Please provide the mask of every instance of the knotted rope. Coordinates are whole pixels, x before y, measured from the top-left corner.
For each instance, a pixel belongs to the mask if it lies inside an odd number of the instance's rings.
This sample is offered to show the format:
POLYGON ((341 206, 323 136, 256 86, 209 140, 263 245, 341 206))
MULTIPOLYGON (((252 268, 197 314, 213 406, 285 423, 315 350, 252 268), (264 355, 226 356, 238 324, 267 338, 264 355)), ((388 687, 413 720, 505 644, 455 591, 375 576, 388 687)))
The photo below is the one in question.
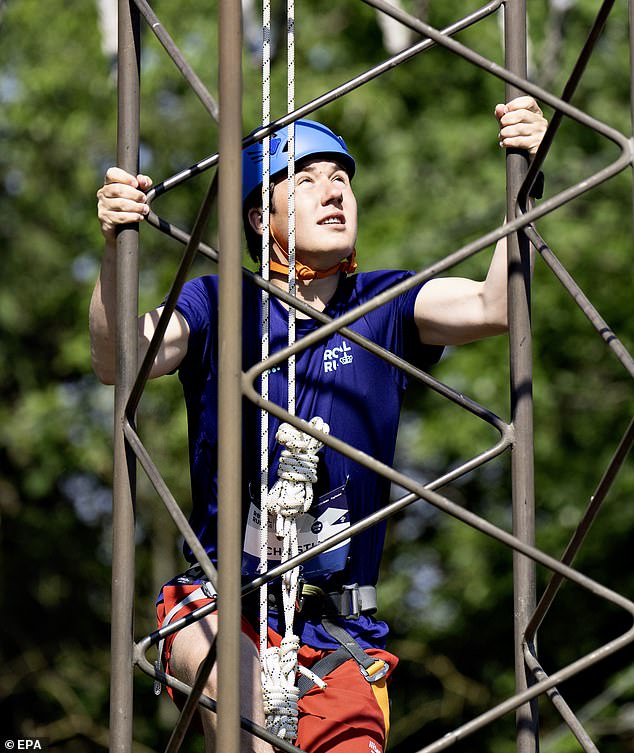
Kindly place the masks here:
MULTIPOLYGON (((277 472, 278 478, 267 496, 265 503, 268 514, 275 516, 275 533, 282 541, 281 561, 284 562, 298 554, 297 518, 308 511, 313 501, 313 485, 317 480, 318 452, 323 445, 321 441, 285 422, 278 429, 275 439, 286 447, 282 452, 277 472)), ((267 648, 262 655, 262 685, 267 728, 282 738, 295 740, 297 733, 299 691, 296 686, 297 671, 304 671, 298 665, 297 656, 300 644, 299 638, 293 632, 293 627, 299 571, 298 567, 284 574, 282 581, 282 593, 285 622, 285 634, 279 647, 267 648)), ((328 435, 329 427, 320 417, 314 417, 309 423, 315 429, 328 435)))

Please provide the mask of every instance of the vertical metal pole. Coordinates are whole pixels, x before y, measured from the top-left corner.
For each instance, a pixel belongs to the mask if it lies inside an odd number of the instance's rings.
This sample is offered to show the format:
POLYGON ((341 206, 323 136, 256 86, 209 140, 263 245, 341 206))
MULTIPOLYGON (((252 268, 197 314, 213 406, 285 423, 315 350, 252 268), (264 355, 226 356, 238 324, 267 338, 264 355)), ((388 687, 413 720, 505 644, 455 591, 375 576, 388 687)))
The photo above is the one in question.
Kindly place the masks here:
MULTIPOLYGON (((510 378, 512 423, 515 431, 512 459, 513 533, 523 541, 533 546, 535 538, 532 383, 532 354, 530 306, 531 263, 529 242, 523 232, 508 236, 509 293, 510 378)), ((533 561, 514 551, 514 622, 516 687, 518 692, 525 689, 528 683, 522 648, 522 642, 526 627, 535 608, 535 567, 533 561)), ((505 6, 505 66, 522 77, 527 76, 526 13, 526 0, 507 0, 505 6)), ((523 705, 516 713, 518 753, 533 753, 537 748, 538 723, 536 703, 523 705)), ((515 202, 527 169, 526 155, 518 151, 507 153, 507 215, 510 219, 515 217, 515 202)), ((523 93, 508 84, 506 90, 507 101, 523 93)))
MULTIPOLYGON (((634 0, 629 0, 628 4, 629 20, 629 49, 630 59, 630 104, 632 131, 634 136, 634 0)), ((633 217, 633 224, 634 222, 634 183, 633 185, 632 201, 633 217)), ((634 165, 633 167, 633 175, 634 173, 634 165)))
POLYGON ((219 338, 219 418, 218 483, 219 503, 218 526, 219 555, 218 718, 216 751, 240 751, 240 629, 241 607, 240 598, 241 576, 241 401, 242 338, 241 189, 242 80, 241 67, 242 36, 241 27, 241 4, 233 0, 221 0, 219 8, 219 102, 220 110, 219 133, 219 338))
MULTIPOLYGON (((134 539, 136 467, 134 457, 124 438, 123 425, 126 403, 137 372, 138 260, 138 231, 136 227, 124 227, 117 237, 117 303, 116 326, 117 367, 115 388, 114 429, 113 531, 110 724, 111 733, 110 750, 117 753, 129 753, 132 744, 133 690, 133 656, 134 539)), ((118 108, 117 165, 133 174, 138 173, 139 117, 139 18, 135 5, 127 0, 118 0, 118 108)))

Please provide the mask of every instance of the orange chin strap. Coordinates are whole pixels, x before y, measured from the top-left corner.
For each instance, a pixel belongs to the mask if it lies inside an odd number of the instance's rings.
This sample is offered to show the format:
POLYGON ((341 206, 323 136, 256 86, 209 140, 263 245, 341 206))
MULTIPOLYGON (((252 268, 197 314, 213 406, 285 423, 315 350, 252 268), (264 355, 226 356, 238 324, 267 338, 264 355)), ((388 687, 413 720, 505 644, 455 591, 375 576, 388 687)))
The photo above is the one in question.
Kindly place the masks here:
MULTIPOLYGON (((324 270, 315 270, 297 261, 295 265, 296 276, 299 280, 308 281, 315 279, 325 278, 338 273, 351 274, 357 269, 356 249, 350 256, 329 268, 324 270)), ((283 274, 288 276, 288 265, 280 263, 274 260, 270 260, 269 265, 271 271, 283 274)))
MULTIPOLYGON (((295 265, 296 278, 303 281, 325 278, 341 272, 345 274, 351 274, 355 272, 357 268, 356 255, 356 249, 354 249, 351 255, 345 259, 329 268, 322 270, 315 270, 297 261, 295 265)), ((284 264, 272 259, 268 262, 270 270, 288 276, 289 269, 288 264, 284 264)), ((287 251, 278 240, 271 229, 271 236, 288 261, 288 255, 287 251)))

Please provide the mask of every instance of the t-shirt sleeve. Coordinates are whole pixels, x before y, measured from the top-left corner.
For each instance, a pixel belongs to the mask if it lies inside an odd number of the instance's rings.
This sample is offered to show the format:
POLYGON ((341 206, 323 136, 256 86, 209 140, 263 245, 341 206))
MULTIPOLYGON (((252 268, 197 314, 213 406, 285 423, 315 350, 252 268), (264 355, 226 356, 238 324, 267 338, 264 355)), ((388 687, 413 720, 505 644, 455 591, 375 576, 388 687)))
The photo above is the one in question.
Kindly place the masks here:
POLYGON ((210 350, 213 346, 217 315, 217 302, 216 287, 213 283, 213 278, 209 276, 194 279, 185 283, 181 291, 176 304, 176 310, 180 312, 187 322, 189 329, 188 346, 187 353, 181 364, 180 369, 182 375, 187 373, 193 366, 207 360, 210 350))

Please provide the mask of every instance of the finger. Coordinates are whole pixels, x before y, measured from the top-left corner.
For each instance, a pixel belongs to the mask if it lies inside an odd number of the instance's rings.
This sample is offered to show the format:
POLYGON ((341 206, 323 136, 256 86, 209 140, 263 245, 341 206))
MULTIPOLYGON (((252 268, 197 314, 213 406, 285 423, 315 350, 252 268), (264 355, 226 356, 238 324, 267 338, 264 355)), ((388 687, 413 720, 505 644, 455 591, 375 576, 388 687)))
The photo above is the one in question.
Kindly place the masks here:
POLYGON ((108 168, 105 175, 104 184, 105 185, 113 183, 119 183, 132 186, 136 188, 139 185, 136 177, 130 174, 121 168, 114 166, 108 168))
POLYGON ((140 174, 136 176, 138 185, 141 190, 146 191, 152 186, 152 179, 146 175, 140 174))
POLYGON ((525 136, 530 136, 543 130, 534 123, 521 122, 509 126, 501 127, 499 134, 500 138, 509 138, 525 136))
POLYGON ((534 98, 530 96, 520 96, 506 103, 507 111, 523 110, 527 110, 541 115, 542 112, 538 104, 534 98))
POLYGON ((504 104, 498 103, 500 104, 496 104, 494 111, 495 117, 500 121, 502 117, 506 114, 507 110, 506 105, 504 104))
POLYGON ((536 134, 524 135, 502 138, 499 142, 501 148, 508 149, 512 149, 525 150, 532 154, 536 152, 541 142, 541 136, 536 134))
POLYGON ((134 197, 128 197, 116 195, 111 197, 103 194, 98 196, 98 204, 102 211, 107 212, 134 212, 147 213, 149 207, 146 202, 144 193, 141 195, 142 199, 138 200, 134 197))
POLYGON ((541 113, 537 113, 526 109, 521 109, 517 110, 509 111, 500 118, 500 126, 511 126, 515 124, 526 123, 537 123, 545 120, 541 113))
POLYGON ((142 222, 145 218, 147 212, 140 210, 142 211, 127 211, 107 212, 99 216, 100 221, 105 225, 115 226, 118 225, 138 223, 142 222))
MULTIPOLYGON (((501 146, 507 146, 510 139, 526 138, 526 146, 519 147, 533 149, 536 142, 538 145, 547 129, 548 123, 546 119, 540 116, 535 116, 530 119, 527 118, 516 123, 505 126, 506 120, 502 120, 498 136, 501 146)), ((517 141, 513 141, 513 146, 517 146, 517 141)))
POLYGON ((115 202, 117 208, 122 205, 118 203, 122 200, 135 202, 141 204, 145 204, 147 200, 146 194, 142 191, 130 185, 123 183, 107 183, 97 191, 97 196, 99 200, 106 203, 115 202))
POLYGON ((150 209, 147 204, 143 204, 139 202, 120 199, 107 199, 97 202, 97 214, 101 223, 120 225, 130 222, 139 222, 149 214, 150 209))

